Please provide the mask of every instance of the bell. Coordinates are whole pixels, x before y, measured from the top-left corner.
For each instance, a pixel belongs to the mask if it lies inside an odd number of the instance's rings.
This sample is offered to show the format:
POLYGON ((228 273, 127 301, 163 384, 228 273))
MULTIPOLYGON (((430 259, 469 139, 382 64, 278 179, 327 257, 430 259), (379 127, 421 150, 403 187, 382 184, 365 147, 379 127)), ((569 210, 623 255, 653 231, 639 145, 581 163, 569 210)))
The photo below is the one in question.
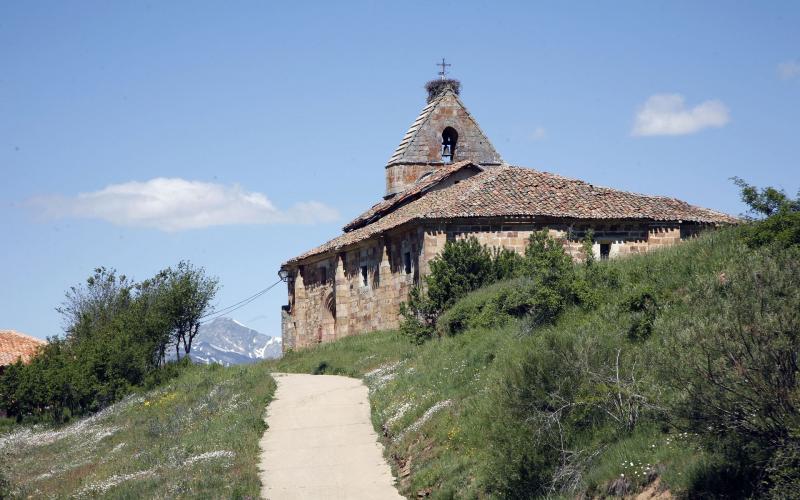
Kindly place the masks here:
POLYGON ((445 156, 451 156, 451 149, 450 145, 444 145, 442 155, 445 156))

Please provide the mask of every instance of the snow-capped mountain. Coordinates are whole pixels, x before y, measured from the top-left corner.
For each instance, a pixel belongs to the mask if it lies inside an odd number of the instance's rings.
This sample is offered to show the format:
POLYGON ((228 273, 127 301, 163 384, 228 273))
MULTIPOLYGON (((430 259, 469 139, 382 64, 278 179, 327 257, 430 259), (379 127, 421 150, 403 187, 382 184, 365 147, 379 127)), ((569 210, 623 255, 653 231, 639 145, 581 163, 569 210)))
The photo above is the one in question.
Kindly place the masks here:
POLYGON ((193 342, 190 356, 194 361, 208 364, 213 363, 219 363, 224 365, 253 363, 263 359, 279 358, 282 352, 281 337, 271 337, 245 326, 231 318, 219 317, 208 323, 200 326, 198 333, 193 342))

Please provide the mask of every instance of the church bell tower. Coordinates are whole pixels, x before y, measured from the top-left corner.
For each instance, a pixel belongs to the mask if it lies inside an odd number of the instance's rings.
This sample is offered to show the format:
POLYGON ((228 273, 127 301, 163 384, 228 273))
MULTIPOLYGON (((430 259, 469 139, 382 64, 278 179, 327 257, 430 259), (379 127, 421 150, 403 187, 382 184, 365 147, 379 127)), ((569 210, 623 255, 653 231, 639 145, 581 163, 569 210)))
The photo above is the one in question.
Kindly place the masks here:
POLYGON ((386 165, 386 191, 385 198, 390 198, 410 187, 422 176, 448 164, 467 160, 487 168, 500 165, 504 162, 493 146, 459 98, 461 83, 457 80, 445 78, 445 69, 448 64, 441 62, 440 79, 428 82, 426 89, 428 93, 427 104, 407 132, 386 165))

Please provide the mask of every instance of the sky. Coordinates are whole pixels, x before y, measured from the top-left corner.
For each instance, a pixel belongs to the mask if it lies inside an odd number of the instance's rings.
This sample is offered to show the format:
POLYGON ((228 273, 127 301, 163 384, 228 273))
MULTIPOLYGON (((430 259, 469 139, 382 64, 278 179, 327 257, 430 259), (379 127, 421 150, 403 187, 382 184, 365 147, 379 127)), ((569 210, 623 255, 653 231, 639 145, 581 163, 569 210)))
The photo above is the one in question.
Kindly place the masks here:
MULTIPOLYGON (((451 76, 462 81, 462 99, 505 161, 629 191, 670 196, 733 214, 745 212, 730 177, 738 175, 754 185, 782 187, 792 195, 800 188, 800 2, 455 2, 8 2, 0 3, 0 326, 43 338, 62 333, 62 321, 55 310, 70 287, 84 282, 95 267, 106 266, 139 280, 186 259, 220 279, 222 287, 214 302, 221 309, 275 283, 280 263, 337 235, 345 223, 380 199, 384 191, 384 165, 425 103, 424 82, 437 77, 437 62, 446 56, 451 76)), ((231 316, 265 334, 280 335, 280 306, 288 300, 282 283, 231 316)))

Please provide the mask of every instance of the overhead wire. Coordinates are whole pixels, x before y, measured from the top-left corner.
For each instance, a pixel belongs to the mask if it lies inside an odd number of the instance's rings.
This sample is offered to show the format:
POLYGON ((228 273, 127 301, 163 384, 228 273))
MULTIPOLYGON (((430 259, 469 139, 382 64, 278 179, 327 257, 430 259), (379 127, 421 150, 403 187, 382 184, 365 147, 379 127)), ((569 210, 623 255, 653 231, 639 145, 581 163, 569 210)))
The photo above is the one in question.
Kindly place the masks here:
POLYGON ((236 303, 221 309, 212 312, 205 315, 200 318, 200 324, 204 324, 224 315, 228 314, 241 308, 249 304, 265 294, 270 290, 284 280, 279 280, 264 289, 259 291, 252 295, 236 303))

